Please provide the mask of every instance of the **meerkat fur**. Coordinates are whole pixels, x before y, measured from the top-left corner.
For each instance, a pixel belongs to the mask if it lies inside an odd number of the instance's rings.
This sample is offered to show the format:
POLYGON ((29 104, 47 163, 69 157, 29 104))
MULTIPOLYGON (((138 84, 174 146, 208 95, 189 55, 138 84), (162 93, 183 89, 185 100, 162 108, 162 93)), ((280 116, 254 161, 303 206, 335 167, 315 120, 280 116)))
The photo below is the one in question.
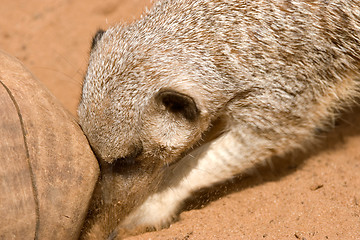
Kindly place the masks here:
POLYGON ((356 0, 265 0, 161 0, 140 19, 128 25, 119 25, 100 32, 94 39, 78 112, 81 126, 99 160, 102 172, 91 208, 93 213, 85 227, 83 239, 120 239, 123 232, 141 229, 160 229, 169 225, 176 217, 182 202, 197 190, 231 178, 272 157, 302 147, 314 139, 317 129, 324 127, 344 104, 351 104, 358 95, 360 80, 360 1, 356 0))

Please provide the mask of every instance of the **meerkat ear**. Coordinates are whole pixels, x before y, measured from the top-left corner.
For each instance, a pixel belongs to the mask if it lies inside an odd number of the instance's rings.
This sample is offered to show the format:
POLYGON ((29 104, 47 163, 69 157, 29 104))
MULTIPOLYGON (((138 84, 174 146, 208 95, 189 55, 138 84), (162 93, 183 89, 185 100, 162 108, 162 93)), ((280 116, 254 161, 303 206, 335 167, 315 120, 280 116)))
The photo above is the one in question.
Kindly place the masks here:
POLYGON ((161 104, 170 112, 175 114, 179 114, 189 121, 195 121, 199 115, 200 113, 193 98, 187 95, 171 90, 167 90, 159 93, 156 97, 157 101, 161 104))
POLYGON ((105 32, 104 30, 100 29, 96 32, 96 33, 92 40, 91 46, 91 50, 93 50, 97 43, 102 37, 105 32))

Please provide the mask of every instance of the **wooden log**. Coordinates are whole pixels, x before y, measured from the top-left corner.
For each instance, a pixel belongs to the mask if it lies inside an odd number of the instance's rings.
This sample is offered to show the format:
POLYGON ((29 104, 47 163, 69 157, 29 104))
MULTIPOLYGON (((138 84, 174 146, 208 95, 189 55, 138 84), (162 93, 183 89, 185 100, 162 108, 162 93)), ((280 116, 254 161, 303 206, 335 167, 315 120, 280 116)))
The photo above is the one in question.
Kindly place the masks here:
POLYGON ((18 60, 0 51, 0 208, 0 239, 77 239, 79 235, 99 172, 98 165, 86 139, 75 119, 59 104, 55 98, 18 60))

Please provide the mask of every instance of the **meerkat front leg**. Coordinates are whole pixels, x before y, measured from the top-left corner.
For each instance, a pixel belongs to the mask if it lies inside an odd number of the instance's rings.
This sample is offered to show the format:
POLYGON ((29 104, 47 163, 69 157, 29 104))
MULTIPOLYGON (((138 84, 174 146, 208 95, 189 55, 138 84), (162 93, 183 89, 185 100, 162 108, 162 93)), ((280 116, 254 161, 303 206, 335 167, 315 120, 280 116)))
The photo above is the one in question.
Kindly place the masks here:
POLYGON ((261 138, 249 129, 245 129, 237 128, 225 133, 213 141, 202 146, 186 156, 168 173, 169 178, 164 180, 167 183, 163 190, 150 196, 143 204, 132 212, 121 224, 120 228, 130 229, 139 227, 160 229, 169 225, 178 212, 182 202, 187 198, 195 191, 200 189, 228 179, 241 172, 253 166, 254 164, 271 156, 275 152, 268 146, 275 146, 267 139, 261 138))

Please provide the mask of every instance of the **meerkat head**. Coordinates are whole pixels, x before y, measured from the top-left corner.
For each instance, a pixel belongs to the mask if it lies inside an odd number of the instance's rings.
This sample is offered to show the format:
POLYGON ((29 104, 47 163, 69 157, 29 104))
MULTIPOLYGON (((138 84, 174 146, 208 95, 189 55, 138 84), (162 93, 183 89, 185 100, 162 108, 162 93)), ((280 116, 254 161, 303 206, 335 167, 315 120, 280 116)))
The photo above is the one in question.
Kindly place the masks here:
POLYGON ((102 185, 102 202, 111 206, 127 204, 129 208, 139 204, 145 197, 155 190, 160 183, 162 174, 171 165, 178 161, 199 142, 203 134, 210 127, 212 118, 211 109, 216 108, 216 103, 208 101, 211 90, 199 85, 201 76, 200 70, 191 64, 192 61, 199 63, 183 53, 184 49, 168 44, 161 39, 137 32, 129 26, 130 29, 116 27, 105 31, 99 31, 94 38, 88 68, 83 85, 82 95, 78 110, 80 124, 98 158, 101 167, 102 177, 100 181, 102 185))

